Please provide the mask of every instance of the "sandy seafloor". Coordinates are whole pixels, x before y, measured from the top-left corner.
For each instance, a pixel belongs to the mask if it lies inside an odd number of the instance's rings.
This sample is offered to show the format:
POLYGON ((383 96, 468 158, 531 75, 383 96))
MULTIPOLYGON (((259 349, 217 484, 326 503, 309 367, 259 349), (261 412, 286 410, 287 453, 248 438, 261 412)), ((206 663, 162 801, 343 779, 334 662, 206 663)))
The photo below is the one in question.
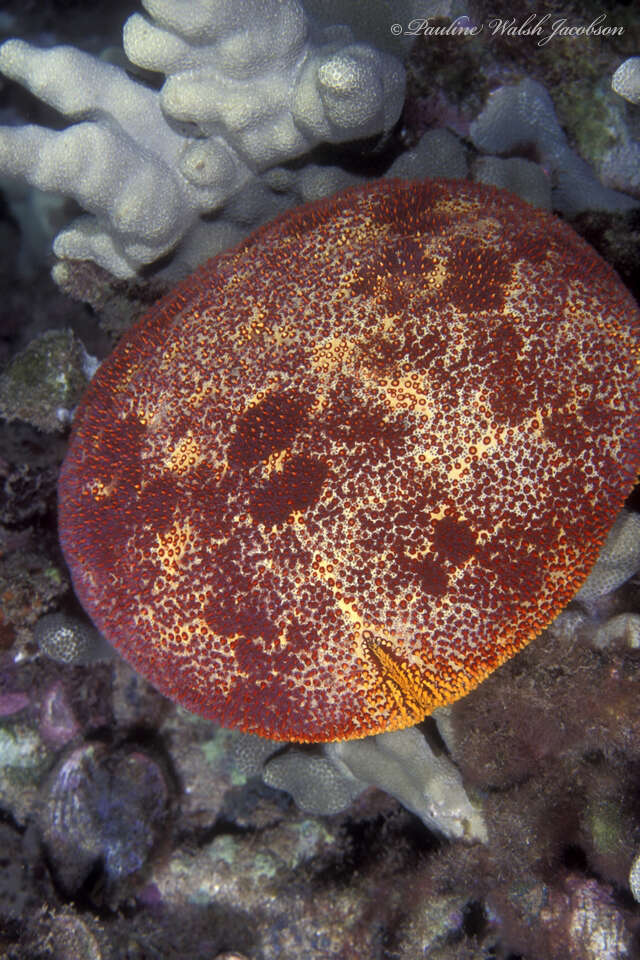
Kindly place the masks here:
MULTIPOLYGON (((76 340, 58 338, 45 352, 50 364, 33 361, 0 426, 0 955, 8 960, 120 960, 243 960, 482 960, 607 960, 640 957, 640 911, 627 880, 640 840, 640 661, 637 622, 632 615, 605 636, 599 628, 619 614, 640 614, 640 574, 543 634, 452 709, 448 742, 469 794, 481 805, 488 832, 487 844, 450 841, 431 830, 389 795, 371 788, 341 814, 313 817, 297 809, 289 796, 235 770, 231 735, 171 705, 119 660, 83 665, 64 665, 42 654, 34 639, 34 626, 47 612, 77 613, 56 533, 56 479, 69 429, 53 429, 59 403, 76 403, 82 389, 76 340), (60 373, 69 392, 61 399, 51 393, 60 373)), ((490 88, 528 76, 548 86, 571 146, 597 167, 610 144, 640 137, 640 107, 613 99, 607 81, 620 61, 640 51, 640 21, 631 4, 576 6, 546 3, 517 12, 551 13, 585 24, 605 10, 608 22, 624 24, 622 38, 555 40, 540 48, 528 36, 470 45, 453 38, 409 47, 409 86, 404 114, 383 150, 337 147, 317 154, 352 170, 379 174, 429 128, 446 127, 459 136, 474 161, 468 130, 490 88)), ((72 330, 91 356, 105 358, 122 328, 163 288, 153 273, 136 283, 105 284, 93 307, 62 294, 49 277, 53 260, 39 200, 0 188, 0 373, 43 332, 72 330)), ((0 13, 0 34, 85 45, 93 52, 119 44, 121 24, 136 4, 4 1, 0 13)), ((636 297, 640 290, 640 216, 584 212, 573 224, 616 267, 636 297)), ((0 80, 0 117, 51 123, 53 115, 15 85, 0 80)), ((474 8, 477 21, 501 10, 474 8)), ((71 213, 54 206, 52 219, 71 213)))

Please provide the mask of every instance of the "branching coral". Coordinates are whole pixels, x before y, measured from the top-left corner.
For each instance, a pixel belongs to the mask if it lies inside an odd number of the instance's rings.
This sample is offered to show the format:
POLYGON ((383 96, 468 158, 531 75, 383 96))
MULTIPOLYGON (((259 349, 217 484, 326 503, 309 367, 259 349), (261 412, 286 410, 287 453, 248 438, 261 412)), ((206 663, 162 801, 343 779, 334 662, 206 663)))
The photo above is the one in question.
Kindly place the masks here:
POLYGON ((566 136, 557 118, 551 97, 542 85, 530 79, 526 79, 517 84, 499 87, 490 96, 484 108, 471 125, 470 133, 473 143, 481 152, 508 155, 527 148, 533 148, 539 160, 550 173, 554 187, 552 195, 554 208, 569 216, 586 209, 599 209, 615 211, 623 211, 638 205, 632 198, 602 186, 587 163, 570 149, 566 136))
POLYGON ((618 516, 602 548, 597 561, 575 599, 588 602, 612 591, 631 577, 640 567, 640 514, 623 509, 618 516))
POLYGON ((0 69, 74 122, 69 128, 57 132, 33 125, 0 129, 0 172, 25 179, 35 187, 73 196, 87 212, 57 235, 53 250, 61 258, 91 259, 119 277, 129 276, 172 249, 204 212, 217 210, 262 170, 300 155, 321 141, 340 142, 369 136, 391 128, 399 116, 404 94, 404 72, 397 59, 355 41, 347 27, 321 33, 313 30, 297 0, 247 0, 232 4, 222 0, 143 0, 152 22, 135 13, 124 26, 124 46, 131 61, 140 67, 165 73, 166 81, 159 92, 130 77, 126 71, 68 46, 42 50, 22 41, 8 40, 0 49, 0 69))
POLYGON ((626 59, 615 72, 612 78, 612 87, 615 92, 630 102, 636 104, 640 104, 640 55, 626 59))
POLYGON ((267 784, 291 793, 297 805, 308 813, 329 815, 343 810, 369 786, 376 786, 395 797, 432 829, 452 838, 487 841, 486 827, 481 811, 471 803, 465 791, 459 771, 445 755, 436 755, 421 732, 416 727, 352 741, 328 743, 322 746, 322 754, 306 752, 295 748, 279 754, 266 762, 262 778, 267 784))

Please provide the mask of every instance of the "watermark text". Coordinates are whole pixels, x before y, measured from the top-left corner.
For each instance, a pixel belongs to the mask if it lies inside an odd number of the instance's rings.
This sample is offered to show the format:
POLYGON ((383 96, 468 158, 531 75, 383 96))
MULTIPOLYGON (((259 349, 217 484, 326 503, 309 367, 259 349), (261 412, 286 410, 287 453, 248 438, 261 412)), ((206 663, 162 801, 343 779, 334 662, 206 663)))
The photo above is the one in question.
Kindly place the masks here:
POLYGON ((391 24, 390 31, 395 36, 477 36, 486 31, 492 36, 531 37, 541 47, 558 38, 570 38, 622 36, 625 27, 608 24, 606 13, 601 13, 589 23, 572 23, 565 17, 555 17, 551 14, 538 15, 533 13, 522 19, 493 17, 485 22, 474 23, 466 16, 458 17, 448 23, 432 22, 434 18, 414 18, 404 26, 399 23, 391 24))

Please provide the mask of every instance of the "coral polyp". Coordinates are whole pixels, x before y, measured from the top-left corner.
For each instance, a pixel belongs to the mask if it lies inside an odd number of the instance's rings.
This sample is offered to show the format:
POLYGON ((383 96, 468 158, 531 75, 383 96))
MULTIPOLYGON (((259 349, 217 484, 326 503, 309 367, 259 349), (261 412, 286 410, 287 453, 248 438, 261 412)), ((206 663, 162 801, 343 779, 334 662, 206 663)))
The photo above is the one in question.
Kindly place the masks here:
POLYGON ((61 539, 79 597, 96 624, 132 665, 173 700, 222 724, 276 739, 343 740, 413 725, 436 707, 461 697, 547 625, 583 582, 637 473, 640 451, 636 422, 640 394, 638 310, 613 271, 564 223, 495 188, 459 181, 380 181, 288 213, 207 264, 154 307, 127 335, 95 376, 80 406, 59 486, 61 539))

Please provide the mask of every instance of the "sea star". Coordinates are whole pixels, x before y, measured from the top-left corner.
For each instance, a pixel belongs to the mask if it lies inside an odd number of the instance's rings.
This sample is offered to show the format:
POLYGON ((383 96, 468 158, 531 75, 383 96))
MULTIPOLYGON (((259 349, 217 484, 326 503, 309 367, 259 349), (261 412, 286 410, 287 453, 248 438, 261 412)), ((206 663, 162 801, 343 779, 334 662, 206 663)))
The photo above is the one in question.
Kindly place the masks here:
POLYGON ((78 411, 60 482, 60 532, 78 596, 97 625, 133 666, 173 700, 224 725, 282 740, 343 740, 415 724, 435 707, 461 697, 547 625, 584 580, 640 464, 637 412, 640 407, 640 319, 637 308, 611 268, 564 223, 500 190, 462 181, 379 181, 287 213, 229 252, 214 258, 157 305, 130 331, 95 376, 78 411))

